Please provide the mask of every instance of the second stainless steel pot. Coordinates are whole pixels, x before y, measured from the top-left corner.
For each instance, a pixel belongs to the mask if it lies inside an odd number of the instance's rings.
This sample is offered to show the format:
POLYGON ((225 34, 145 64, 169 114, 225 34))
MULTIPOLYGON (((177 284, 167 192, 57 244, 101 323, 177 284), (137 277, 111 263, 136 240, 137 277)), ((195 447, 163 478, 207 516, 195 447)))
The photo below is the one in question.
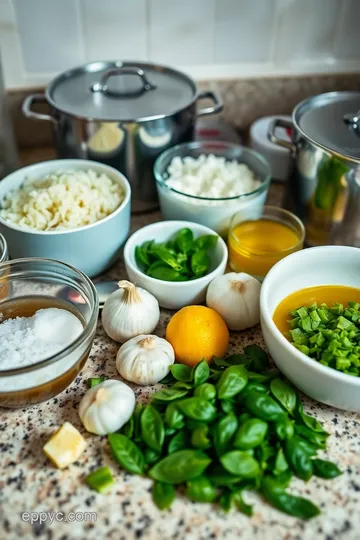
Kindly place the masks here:
POLYGON ((25 117, 53 122, 56 149, 60 157, 91 159, 105 163, 118 169, 129 179, 132 189, 132 209, 136 212, 147 211, 157 206, 157 196, 153 172, 153 161, 162 151, 173 145, 193 140, 196 117, 218 113, 222 108, 221 100, 211 91, 199 92, 195 82, 185 74, 167 67, 145 63, 117 62, 95 62, 78 67, 63 73, 50 82, 44 94, 29 95, 22 104, 25 117), (33 104, 45 102, 50 106, 50 115, 32 111, 33 104), (197 101, 206 98, 212 100, 215 105, 197 111, 197 101))
POLYGON ((303 221, 306 229, 306 244, 311 245, 334 244, 360 246, 360 114, 360 92, 332 92, 312 97, 302 102, 294 109, 291 122, 276 118, 269 130, 268 138, 274 143, 288 149, 293 157, 292 173, 287 183, 284 203, 285 207, 296 213, 303 221), (276 133, 276 127, 289 128, 292 133, 292 142, 279 138, 276 133))

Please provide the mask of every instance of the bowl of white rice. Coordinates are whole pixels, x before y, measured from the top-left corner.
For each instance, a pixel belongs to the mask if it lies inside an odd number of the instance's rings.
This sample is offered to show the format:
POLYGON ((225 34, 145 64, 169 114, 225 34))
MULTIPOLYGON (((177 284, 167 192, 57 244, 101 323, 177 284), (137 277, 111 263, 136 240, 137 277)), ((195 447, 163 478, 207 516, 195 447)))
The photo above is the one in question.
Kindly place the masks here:
POLYGON ((268 163, 260 154, 246 147, 221 141, 200 141, 177 145, 163 152, 156 160, 154 170, 161 210, 164 219, 193 221, 211 228, 224 237, 227 234, 231 218, 235 213, 242 212, 244 219, 255 219, 261 215, 271 178, 271 172, 268 163))
POLYGON ((131 191, 129 183, 121 173, 112 167, 94 161, 66 159, 46 161, 22 168, 4 178, 0 183, 0 231, 6 239, 10 258, 42 257, 56 259, 76 267, 91 277, 98 275, 114 264, 120 255, 121 249, 128 235, 130 226, 130 205, 131 191))

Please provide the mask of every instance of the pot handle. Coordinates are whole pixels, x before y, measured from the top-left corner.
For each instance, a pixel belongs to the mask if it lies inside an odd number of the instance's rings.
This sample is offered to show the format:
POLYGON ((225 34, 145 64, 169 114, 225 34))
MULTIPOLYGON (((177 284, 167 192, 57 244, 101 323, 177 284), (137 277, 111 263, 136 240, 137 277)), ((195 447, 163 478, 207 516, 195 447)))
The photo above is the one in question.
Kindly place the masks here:
POLYGON ((204 91, 199 93, 197 100, 204 99, 210 99, 214 102, 214 106, 202 109, 200 109, 197 113, 197 117, 205 116, 213 114, 215 114, 222 111, 223 107, 223 103, 222 101, 216 93, 210 90, 206 91, 204 91))
POLYGON ((269 141, 288 150, 294 155, 297 147, 293 143, 286 140, 282 139, 275 135, 275 131, 277 127, 281 127, 287 129, 293 129, 293 125, 292 122, 284 119, 276 118, 271 123, 268 130, 267 136, 269 141))
POLYGON ((91 87, 92 92, 101 92, 109 95, 115 97, 127 97, 139 95, 146 91, 156 89, 156 85, 152 84, 147 77, 143 69, 136 67, 129 67, 123 66, 121 67, 113 68, 106 71, 101 77, 99 82, 95 83, 91 87), (143 85, 141 89, 133 92, 120 92, 109 90, 107 83, 110 78, 119 75, 135 75, 139 76, 141 80, 143 85))
POLYGON ((22 111, 25 117, 33 119, 49 121, 56 124, 57 120, 53 116, 46 114, 36 112, 31 109, 33 103, 48 103, 44 94, 34 94, 26 97, 22 105, 22 111))

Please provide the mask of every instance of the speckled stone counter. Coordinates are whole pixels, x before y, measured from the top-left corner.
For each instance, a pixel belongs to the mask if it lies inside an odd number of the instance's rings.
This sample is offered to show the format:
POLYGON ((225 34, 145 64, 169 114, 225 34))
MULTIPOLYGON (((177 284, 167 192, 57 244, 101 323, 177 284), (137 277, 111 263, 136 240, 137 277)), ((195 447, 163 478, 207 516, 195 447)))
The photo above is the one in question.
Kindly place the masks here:
MULTIPOLYGON (((106 439, 90 435, 82 428, 77 412, 79 402, 86 389, 86 380, 90 377, 103 375, 108 378, 119 378, 114 362, 119 345, 106 337, 100 323, 89 359, 84 369, 71 386, 60 395, 48 402, 23 410, 0 410, 0 539, 31 538, 69 540, 75 539, 100 540, 104 539, 129 540, 140 538, 158 540, 178 539, 195 540, 215 539, 274 540, 335 540, 339 539, 354 540, 360 538, 360 416, 323 406, 309 399, 304 399, 305 409, 321 421, 332 435, 329 439, 327 457, 335 461, 345 472, 340 478, 330 481, 313 478, 307 484, 293 480, 292 490, 317 502, 323 512, 321 516, 309 522, 304 522, 285 515, 270 507, 257 496, 250 494, 248 499, 255 503, 254 517, 249 518, 235 511, 225 514, 213 505, 192 503, 179 496, 170 510, 161 513, 152 502, 150 480, 124 473, 110 457, 106 439), (62 471, 55 469, 42 452, 42 446, 56 428, 65 421, 70 421, 83 433, 87 441, 87 448, 79 461, 62 471), (117 481, 110 491, 103 495, 95 493, 83 481, 90 470, 104 464, 109 465, 117 481), (32 524, 21 517, 24 512, 58 512, 57 517, 51 524, 49 519, 41 524, 37 522, 32 524), (73 513, 78 513, 77 521, 69 522, 73 517, 73 513), (96 512, 96 522, 90 513, 96 512)), ((249 331, 231 334, 231 352, 240 352, 249 343, 264 345, 259 327, 249 331)), ((133 230, 160 218, 160 214, 154 214, 133 218, 133 230)), ((156 333, 163 337, 171 312, 163 310, 156 333)), ((125 278, 125 272, 122 261, 108 274, 113 278, 125 278)), ((138 401, 147 401, 148 389, 134 387, 138 401)), ((276 202, 278 192, 274 189, 270 202, 276 202)))

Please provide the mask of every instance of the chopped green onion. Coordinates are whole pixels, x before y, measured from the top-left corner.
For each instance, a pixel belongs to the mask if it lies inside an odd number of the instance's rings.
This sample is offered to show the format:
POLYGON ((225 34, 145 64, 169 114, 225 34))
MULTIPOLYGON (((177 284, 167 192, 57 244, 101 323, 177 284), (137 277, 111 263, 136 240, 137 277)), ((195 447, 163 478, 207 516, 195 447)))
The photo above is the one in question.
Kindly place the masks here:
POLYGON ((89 387, 92 388, 98 384, 99 384, 105 381, 105 377, 99 377, 97 378, 89 378, 88 381, 89 387))
POLYGON ((337 303, 330 307, 323 303, 319 307, 316 302, 309 306, 302 306, 289 313, 291 318, 288 322, 290 330, 287 335, 295 347, 302 352, 322 364, 355 376, 360 376, 360 302, 349 302, 347 306, 337 303))
POLYGON ((106 466, 103 466, 88 475, 85 479, 86 483, 92 488, 97 491, 101 493, 107 490, 114 482, 110 469, 106 466))

